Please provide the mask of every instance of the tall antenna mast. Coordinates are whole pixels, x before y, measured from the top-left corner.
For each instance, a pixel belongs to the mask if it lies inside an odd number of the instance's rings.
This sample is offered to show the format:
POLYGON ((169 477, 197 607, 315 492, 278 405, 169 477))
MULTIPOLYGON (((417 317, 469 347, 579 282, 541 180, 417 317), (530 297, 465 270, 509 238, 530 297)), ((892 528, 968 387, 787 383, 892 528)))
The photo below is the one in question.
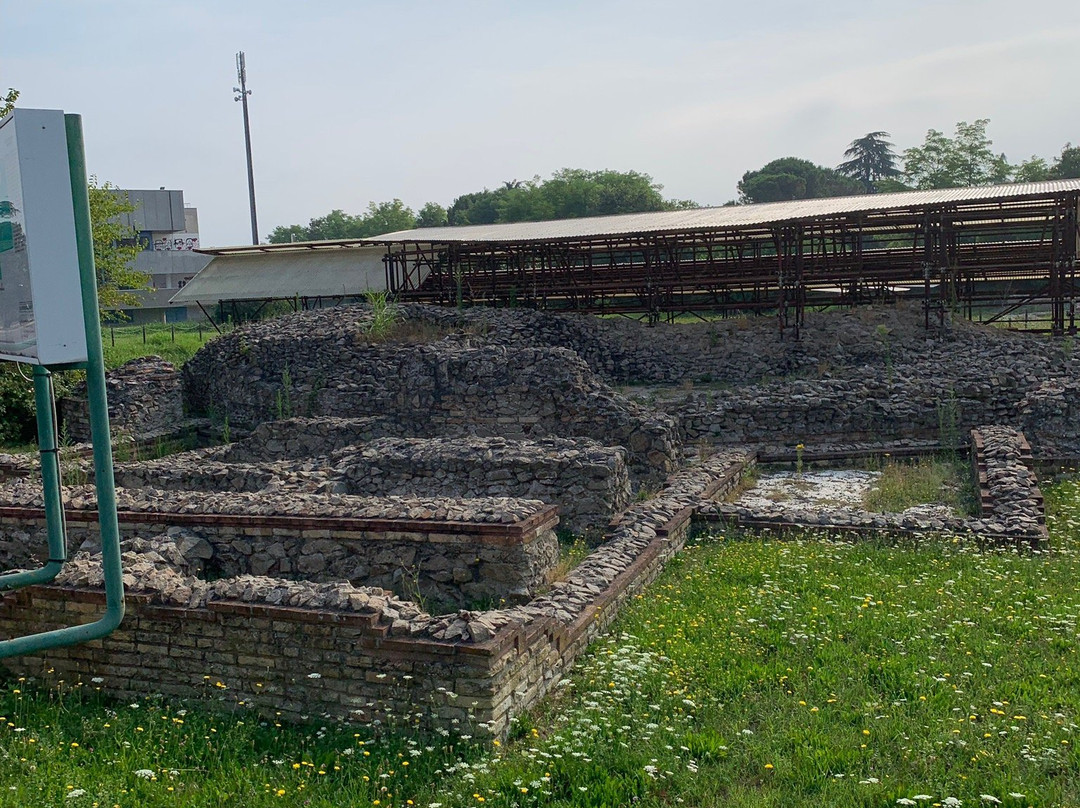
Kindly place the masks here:
POLYGON ((233 91, 238 94, 233 100, 242 102, 249 194, 252 241, 253 246, 259 244, 256 210, 255 189, 254 182, 248 104, 248 97, 252 92, 246 88, 246 69, 244 52, 238 52, 236 58, 239 87, 234 87, 233 91))

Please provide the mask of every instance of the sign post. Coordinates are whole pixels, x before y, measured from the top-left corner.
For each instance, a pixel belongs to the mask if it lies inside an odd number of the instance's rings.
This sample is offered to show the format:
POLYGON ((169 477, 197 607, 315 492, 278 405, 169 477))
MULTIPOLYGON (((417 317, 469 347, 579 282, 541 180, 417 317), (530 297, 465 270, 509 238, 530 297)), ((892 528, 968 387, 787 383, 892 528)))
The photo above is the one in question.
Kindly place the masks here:
POLYGON ((0 121, 0 359, 34 365, 34 386, 50 559, 41 569, 0 575, 0 591, 53 581, 67 559, 51 370, 86 368, 106 602, 105 614, 95 622, 0 641, 0 659, 98 639, 116 629, 124 615, 124 600, 111 447, 81 117, 54 110, 18 109, 0 121))

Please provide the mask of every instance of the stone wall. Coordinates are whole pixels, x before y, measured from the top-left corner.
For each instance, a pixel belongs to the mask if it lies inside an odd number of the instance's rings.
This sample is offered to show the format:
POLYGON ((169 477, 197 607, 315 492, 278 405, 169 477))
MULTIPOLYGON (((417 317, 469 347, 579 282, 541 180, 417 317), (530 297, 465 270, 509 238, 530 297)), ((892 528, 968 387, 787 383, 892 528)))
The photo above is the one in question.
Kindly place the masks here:
MULTIPOLYGON (((344 581, 394 590, 401 595, 454 606, 525 601, 547 583, 558 558, 558 543, 554 533, 558 520, 556 508, 534 500, 483 498, 469 500, 394 497, 375 499, 342 495, 294 494, 283 500, 252 494, 117 489, 121 536, 127 541, 181 527, 213 548, 205 566, 216 576, 263 575, 290 577, 317 582, 344 581)), ((28 567, 27 548, 46 548, 46 531, 39 490, 24 483, 4 490, 0 512, 0 567, 28 567)), ((66 517, 70 546, 96 547, 100 543, 93 489, 67 488, 66 517)))
MULTIPOLYGON (((318 419, 264 424, 243 444, 176 454, 160 460, 116 463, 114 473, 116 484, 123 488, 150 488, 173 491, 238 492, 262 492, 278 497, 298 493, 338 493, 368 496, 453 497, 463 498, 500 497, 535 499, 559 505, 561 526, 576 533, 597 532, 630 503, 631 488, 624 448, 602 446, 588 439, 541 438, 537 440, 467 437, 451 439, 381 438, 337 449, 327 455, 306 456, 311 449, 327 450, 343 443, 349 432, 340 420, 333 423, 329 434, 320 434, 318 419), (232 462, 233 457, 254 457, 267 432, 277 437, 267 440, 272 458, 290 455, 288 447, 297 446, 297 459, 266 462, 232 462), (295 433, 283 428, 295 425, 295 433)), ((80 468, 89 483, 93 480, 92 463, 83 460, 80 468)))
POLYGON ((644 478, 661 479, 676 466, 679 442, 675 420, 626 399, 603 383, 575 353, 566 349, 495 344, 473 336, 447 336, 435 342, 419 345, 365 342, 360 324, 347 318, 352 309, 335 309, 255 324, 208 343, 184 368, 185 393, 192 411, 227 413, 231 423, 249 428, 282 415, 316 415, 351 419, 374 414, 395 420, 404 435, 422 437, 475 435, 517 438, 587 437, 607 446, 621 445, 629 449, 631 469, 644 478))
POLYGON ((604 447, 588 439, 543 438, 533 441, 514 441, 503 438, 467 438, 453 439, 418 439, 384 438, 336 453, 331 459, 334 480, 340 480, 345 493, 372 496, 390 495, 479 497, 508 496, 536 499, 560 505, 560 525, 576 533, 598 532, 630 503, 631 490, 626 461, 626 451, 620 447, 604 447))
POLYGON ((341 449, 366 443, 381 437, 407 437, 405 429, 391 418, 372 416, 359 418, 299 417, 262 422, 242 439, 221 448, 213 457, 225 462, 236 463, 326 457, 341 449))
POLYGON ((1073 376, 1046 379, 1031 387, 1018 404, 1018 425, 1030 441, 1035 452, 1043 456, 1075 457, 1080 455, 1080 378, 1073 376))
POLYGON ((887 378, 870 370, 862 379, 799 380, 718 392, 692 394, 670 410, 679 417, 686 442, 705 440, 720 443, 819 443, 913 439, 948 439, 942 432, 949 432, 956 443, 962 442, 971 428, 980 423, 1017 421, 1019 417, 1017 407, 1021 394, 1013 378, 1002 384, 986 382, 968 385, 949 378, 887 378))
MULTIPOLYGON (((567 579, 525 605, 481 613, 464 611, 434 617, 380 590, 244 576, 209 583, 192 576, 163 538, 124 558, 130 576, 127 618, 120 629, 101 641, 5 661, 10 671, 44 678, 101 675, 103 691, 120 698, 140 697, 150 688, 170 696, 197 697, 205 692, 205 676, 224 682, 233 696, 267 713, 296 719, 319 715, 365 720, 390 716, 504 736, 513 718, 533 705, 566 673, 589 642, 615 619, 622 604, 653 580, 664 564, 686 542, 694 506, 733 487, 751 456, 727 451, 671 477, 658 497, 630 508, 602 544, 567 579)), ((100 563, 82 557, 71 563, 56 586, 30 588, 6 595, 0 607, 0 637, 92 620, 102 605, 100 563)))
MULTIPOLYGON (((132 436, 171 434, 179 429, 184 419, 182 383, 181 375, 172 364, 155 355, 133 359, 106 374, 106 387, 110 424, 113 433, 124 432, 132 436)), ((91 436, 85 381, 59 402, 59 413, 64 435, 70 440, 77 443, 89 441, 91 436)))
POLYGON ((408 304, 401 309, 407 321, 433 327, 431 341, 420 345, 369 341, 364 332, 370 314, 362 306, 308 314, 251 327, 211 344, 187 367, 186 392, 196 410, 217 405, 236 412, 235 422, 255 424, 275 417, 283 397, 292 412, 350 417, 383 414, 394 424, 380 427, 382 436, 486 435, 591 437, 604 445, 626 445, 635 474, 670 468, 680 439, 725 444, 860 440, 933 439, 941 436, 943 419, 961 442, 978 423, 1007 423, 1026 430, 1037 450, 1060 451, 1063 433, 1080 452, 1080 365, 1054 340, 956 321, 927 331, 920 311, 899 307, 810 314, 800 340, 778 334, 772 319, 755 318, 673 326, 526 311, 482 309, 455 311, 408 304), (621 395, 608 388, 609 383, 637 385, 621 395), (1065 430, 1041 428, 1046 415, 1065 430), (239 369, 227 376, 215 372, 223 364, 239 369))
POLYGON ((1011 536, 1019 540, 1027 540, 1036 550, 1048 543, 1043 497, 1034 471, 1031 449, 1023 433, 1011 428, 997 425, 987 425, 971 431, 972 457, 980 493, 980 517, 983 528, 989 532, 1011 536))
MULTIPOLYGON (((412 304, 402 306, 402 316, 409 321, 438 324, 445 330, 457 330, 494 344, 569 349, 582 358, 593 372, 609 383, 677 386, 686 383, 723 383, 740 387, 780 379, 861 376, 865 369, 891 370, 893 375, 904 375, 916 367, 935 376, 962 378, 1014 377, 1017 368, 1038 377, 1077 373, 1070 351, 1061 343, 1039 336, 980 326, 957 317, 926 330, 921 305, 869 306, 824 312, 808 312, 798 341, 791 330, 780 333, 774 316, 737 317, 710 322, 648 325, 635 320, 523 310, 476 308, 462 311, 412 304)), ((364 322, 364 309, 360 306, 345 316, 358 324, 364 322)))
POLYGON ((1001 545, 1023 542, 1041 550, 1048 542, 1042 498, 1032 466, 1032 455, 1023 434, 1013 428, 996 426, 983 426, 971 433, 973 474, 977 478, 981 493, 981 508, 978 516, 949 515, 917 507, 902 513, 877 513, 850 506, 816 506, 778 502, 753 506, 738 502, 708 502, 698 508, 696 516, 704 522, 774 532, 811 528, 826 533, 878 536, 887 535, 927 536, 942 535, 967 538, 980 544, 1001 545))

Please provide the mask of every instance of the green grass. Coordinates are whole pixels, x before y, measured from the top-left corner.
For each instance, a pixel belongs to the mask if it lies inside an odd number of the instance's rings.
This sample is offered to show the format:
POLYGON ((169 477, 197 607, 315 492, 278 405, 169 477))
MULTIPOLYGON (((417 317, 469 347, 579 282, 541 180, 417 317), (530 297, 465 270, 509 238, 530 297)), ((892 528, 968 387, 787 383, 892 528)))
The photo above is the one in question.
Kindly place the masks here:
MULTIPOLYGON (((479 749, 445 738, 426 738, 404 731, 379 733, 332 724, 296 727, 262 719, 239 704, 231 715, 189 705, 177 706, 154 697, 120 705, 97 696, 93 682, 69 683, 45 693, 29 691, 21 680, 7 690, 0 722, 6 729, 0 737, 0 805, 9 806, 245 806, 305 805, 329 808, 344 805, 402 804, 417 790, 413 783, 429 784, 443 767, 479 753, 479 749)), ((208 700, 219 694, 212 679, 208 680, 208 700)))
POLYGON ((243 711, 231 717, 149 699, 134 707, 100 700, 87 682, 75 690, 43 692, 16 682, 0 698, 0 805, 303 805, 458 806, 663 806, 898 806, 1080 805, 1080 663, 1076 653, 1080 604, 1080 483, 1070 480, 1045 488, 1054 553, 985 552, 952 540, 917 545, 830 542, 808 532, 800 540, 766 540, 733 534, 705 537, 673 561, 653 586, 630 605, 609 638, 601 640, 544 706, 518 720, 511 742, 486 749, 401 730, 278 727, 243 711), (139 778, 136 769, 153 770, 155 781, 139 778))
POLYGON ((144 326, 102 326, 102 338, 106 368, 114 368, 134 358, 156 354, 180 367, 209 340, 218 335, 210 323, 179 323, 174 325, 170 324, 146 325, 144 342, 144 326))
POLYGON ((945 457, 923 457, 913 462, 899 462, 890 460, 882 467, 880 475, 864 499, 866 510, 873 512, 899 513, 915 505, 930 503, 949 505, 965 513, 974 501, 973 485, 967 465, 961 461, 945 457))

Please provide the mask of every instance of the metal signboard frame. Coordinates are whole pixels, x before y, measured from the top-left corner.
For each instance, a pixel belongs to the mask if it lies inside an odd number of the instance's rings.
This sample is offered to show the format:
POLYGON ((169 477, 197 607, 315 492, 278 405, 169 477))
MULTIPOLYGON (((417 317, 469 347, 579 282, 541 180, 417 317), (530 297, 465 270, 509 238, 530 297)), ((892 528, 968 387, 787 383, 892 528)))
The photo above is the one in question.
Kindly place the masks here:
POLYGON ((38 569, 0 574, 0 591, 44 584, 56 579, 67 558, 52 370, 85 367, 101 540, 106 606, 104 614, 96 621, 0 641, 0 658, 35 653, 105 637, 120 624, 125 610, 110 433, 81 117, 53 110, 17 110, 0 122, 0 169, 4 174, 0 192, 0 222, 8 225, 0 230, 0 283, 6 284, 0 292, 0 358, 32 364, 49 559, 38 569))

